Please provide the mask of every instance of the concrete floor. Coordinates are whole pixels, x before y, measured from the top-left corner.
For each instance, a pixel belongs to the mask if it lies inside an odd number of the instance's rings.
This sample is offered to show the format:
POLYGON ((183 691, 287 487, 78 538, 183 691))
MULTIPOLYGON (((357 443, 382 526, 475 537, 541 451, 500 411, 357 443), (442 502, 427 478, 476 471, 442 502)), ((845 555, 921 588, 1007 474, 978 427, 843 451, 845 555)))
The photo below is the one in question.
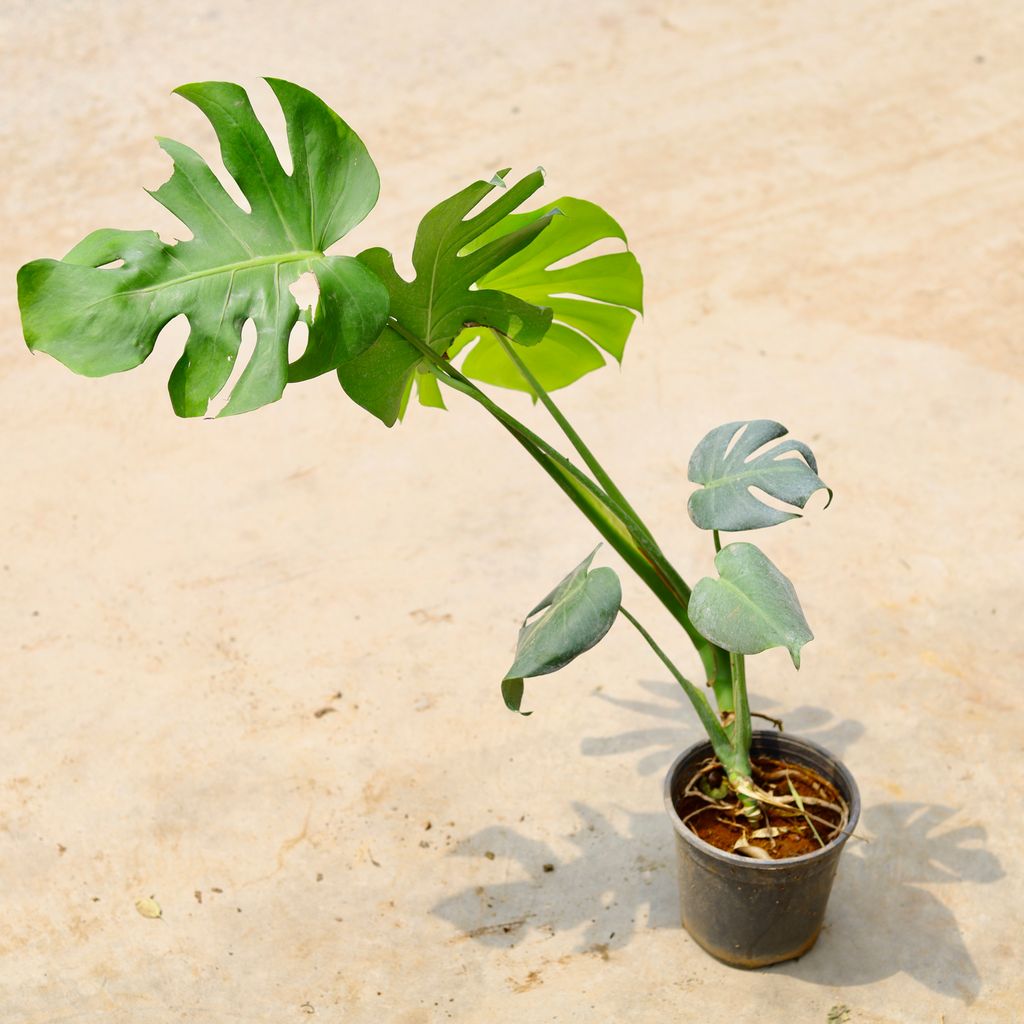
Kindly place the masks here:
MULTIPOLYGON (((1021 1021, 1021 669, 1024 129, 1024 10, 1016 3, 475 3, 153 3, 4 3, 0 381, 4 419, 0 635, 5 739, 0 757, 0 1021, 157 1022, 791 1022, 905 1022, 1021 1021), (707 540, 686 522, 685 459, 706 428, 728 419, 773 416, 814 445, 836 503, 759 540, 795 581, 816 636, 798 676, 778 650, 750 665, 754 704, 839 753, 860 780, 865 840, 848 844, 819 946, 799 963, 743 974, 708 959, 677 926, 670 831, 660 805, 663 769, 698 728, 662 669, 624 627, 562 674, 529 686, 530 719, 508 715, 497 694, 520 614, 595 543, 590 528, 490 420, 456 398, 448 415, 418 410, 390 433, 346 401, 331 377, 291 389, 277 406, 217 423, 176 421, 163 388, 184 336, 175 323, 143 370, 95 382, 23 349, 14 293, 15 268, 104 226, 175 229, 146 193, 168 174, 152 135, 176 137, 212 156, 212 132, 170 88, 199 78, 241 80, 281 138, 281 121, 259 74, 286 76, 317 91, 359 130, 382 172, 382 200, 347 251, 378 243, 407 254, 419 216, 436 200, 500 166, 549 169, 549 196, 584 194, 620 218, 647 273, 647 311, 624 361, 564 393, 564 405, 691 579, 710 570, 707 540), (152 895, 164 918, 145 919, 134 903, 152 895)), ((691 671, 697 665, 654 602, 624 573, 628 602, 691 671)), ((548 430, 524 399, 505 395, 515 412, 548 430)))

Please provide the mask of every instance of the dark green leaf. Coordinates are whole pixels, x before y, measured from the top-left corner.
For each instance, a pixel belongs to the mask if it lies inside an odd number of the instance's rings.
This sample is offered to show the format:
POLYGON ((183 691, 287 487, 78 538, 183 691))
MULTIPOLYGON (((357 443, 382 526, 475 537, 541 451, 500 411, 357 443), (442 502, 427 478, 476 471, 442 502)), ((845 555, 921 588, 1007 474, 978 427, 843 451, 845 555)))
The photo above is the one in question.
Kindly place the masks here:
POLYGON ((568 575, 529 613, 519 633, 515 660, 505 675, 503 686, 506 704, 515 699, 517 711, 522 694, 522 679, 555 672, 598 643, 611 627, 618 613, 621 600, 621 585, 614 571, 606 567, 590 570, 590 565, 596 553, 596 549, 568 575))
POLYGON ((771 420, 732 421, 710 431, 695 448, 689 463, 688 480, 705 485, 689 497, 688 512, 693 522, 702 529, 725 531, 751 530, 771 526, 799 517, 798 513, 775 509, 754 496, 748 489, 753 486, 778 499, 802 509, 811 495, 821 489, 827 490, 831 502, 832 492, 818 476, 816 459, 808 446, 796 440, 780 442, 759 455, 753 454, 762 446, 788 433, 784 426, 771 420), (800 457, 782 457, 794 451, 800 457))
POLYGON ((715 563, 720 579, 704 578, 693 588, 687 612, 693 625, 706 639, 726 650, 746 655, 781 646, 788 649, 795 666, 799 668, 801 647, 813 638, 792 584, 757 547, 748 543, 732 543, 716 554, 715 563))
POLYGON ((470 217, 470 213, 496 188, 504 188, 505 170, 488 182, 478 181, 433 208, 420 222, 413 251, 414 280, 408 282, 396 272, 392 255, 382 248, 368 249, 358 257, 386 286, 390 297, 390 313, 398 329, 388 329, 378 342, 389 352, 384 359, 373 349, 339 367, 339 379, 347 393, 390 427, 398 417, 422 354, 402 334, 410 335, 442 354, 467 323, 487 324, 527 345, 541 340, 551 322, 551 312, 506 293, 476 286, 479 280, 525 246, 549 224, 550 216, 538 218, 513 230, 505 230, 476 248, 471 246, 544 184, 540 170, 528 175, 489 205, 470 217))
POLYGON ((37 260, 21 268, 18 283, 25 337, 30 348, 50 353, 78 373, 97 376, 130 369, 147 359, 163 326, 180 313, 189 319, 191 330, 184 354, 173 371, 168 386, 175 411, 181 416, 200 416, 229 379, 239 349, 243 324, 252 319, 258 333, 254 352, 221 415, 245 412, 278 399, 288 381, 302 380, 333 369, 367 348, 380 334, 387 315, 387 291, 357 259, 324 255, 325 250, 365 217, 376 201, 379 185, 377 172, 356 133, 312 93, 279 79, 267 79, 285 114, 293 171, 286 174, 242 87, 224 82, 196 83, 175 90, 202 110, 217 133, 225 166, 238 184, 252 211, 247 213, 232 200, 204 160, 191 148, 165 138, 158 141, 175 162, 171 178, 152 195, 192 230, 192 239, 165 245, 153 231, 97 230, 60 260, 37 260), (305 354, 288 369, 288 340, 300 312, 288 288, 307 270, 316 275, 320 296, 305 354))
POLYGON ((507 678, 502 681, 501 687, 503 698, 507 708, 524 716, 530 716, 532 712, 521 712, 521 704, 524 693, 524 682, 522 678, 507 678))

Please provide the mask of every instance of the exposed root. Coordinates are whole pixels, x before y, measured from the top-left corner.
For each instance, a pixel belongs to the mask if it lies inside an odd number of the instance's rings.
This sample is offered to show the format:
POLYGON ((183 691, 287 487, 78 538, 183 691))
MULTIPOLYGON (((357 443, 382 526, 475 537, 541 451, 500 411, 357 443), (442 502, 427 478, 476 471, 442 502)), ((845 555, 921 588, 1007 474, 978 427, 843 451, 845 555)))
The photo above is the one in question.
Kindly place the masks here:
MULTIPOLYGON (((711 774, 724 771, 717 759, 709 758, 699 766, 681 795, 683 799, 692 798, 701 804, 683 817, 683 824, 696 830, 698 826, 690 821, 712 811, 717 823, 741 833, 732 847, 734 852, 757 859, 774 859, 769 851, 778 850, 780 840, 786 839, 790 850, 793 841, 799 837, 813 838, 819 849, 824 847, 841 835, 849 835, 849 808, 841 794, 809 769, 805 771, 797 766, 783 766, 770 759, 761 759, 754 767, 755 780, 731 780, 729 797, 723 799, 713 784, 719 780, 711 774), (798 791, 793 781, 799 782, 802 792, 798 791)), ((777 853, 776 856, 793 856, 793 853, 777 853)))
POLYGON ((780 733, 784 731, 784 725, 782 720, 760 712, 750 711, 751 717, 759 718, 769 722, 777 728, 780 733))
POLYGON ((765 860, 772 860, 770 853, 759 847, 751 845, 743 841, 736 844, 733 848, 734 852, 754 859, 765 860))

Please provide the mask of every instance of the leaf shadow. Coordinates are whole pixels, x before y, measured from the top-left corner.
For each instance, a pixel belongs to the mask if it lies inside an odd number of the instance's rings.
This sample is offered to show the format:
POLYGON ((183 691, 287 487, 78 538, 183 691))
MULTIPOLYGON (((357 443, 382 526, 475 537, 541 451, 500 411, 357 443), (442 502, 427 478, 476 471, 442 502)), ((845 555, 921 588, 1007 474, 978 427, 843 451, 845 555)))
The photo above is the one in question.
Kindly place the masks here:
MULTIPOLYGON (((819 941, 806 957, 766 969, 809 983, 831 987, 867 985, 903 973, 939 994, 971 1004, 981 991, 981 978, 950 907, 924 886, 952 883, 992 884, 1005 876, 997 857, 982 846, 987 836, 983 826, 951 824, 957 809, 933 804, 902 802, 875 805, 864 813, 858 833, 871 838, 868 843, 851 840, 845 849, 819 941)), ((565 837, 577 849, 575 855, 560 857, 551 844, 505 826, 490 826, 461 841, 451 854, 504 862, 506 873, 518 866, 517 879, 468 888, 436 904, 430 911, 460 930, 455 941, 472 940, 493 948, 512 948, 529 938, 543 939, 582 927, 575 952, 604 955, 629 944, 637 931, 659 929, 680 931, 680 943, 692 943, 680 930, 672 832, 664 813, 628 813, 622 830, 594 807, 573 803, 578 825, 565 837)))
MULTIPOLYGON (((984 847, 987 831, 978 824, 957 825, 958 809, 936 804, 892 801, 865 809, 857 832, 870 842, 851 840, 844 851, 821 937, 811 954, 768 969, 809 983, 830 986, 861 986, 904 973, 936 993, 971 1004, 981 991, 981 976, 967 948, 954 912, 929 887, 953 883, 992 884, 1005 876, 998 858, 984 847)), ((638 930, 680 928, 672 831, 663 813, 614 812, 619 828, 603 811, 575 802, 578 825, 566 837, 577 853, 561 858, 551 844, 504 826, 491 826, 462 841, 451 853, 458 856, 503 858, 507 873, 517 865, 517 879, 470 888, 438 903, 431 912, 459 928, 461 939, 509 949, 532 935, 543 937, 583 928, 576 952, 601 953, 628 945, 638 930)), ((664 771, 679 751, 703 736, 676 684, 649 680, 641 682, 646 698, 628 699, 597 693, 598 698, 662 724, 581 741, 584 756, 640 755, 636 769, 645 776, 664 771)), ((786 730, 811 738, 840 757, 866 732, 862 722, 836 718, 826 709, 805 705, 786 714, 786 730)), ((753 705, 770 713, 778 703, 754 696, 753 705)))
MULTIPOLYGON (((671 723, 632 730, 609 736, 584 738, 580 743, 583 756, 599 757, 638 753, 637 772, 643 776, 664 773, 682 749, 705 736, 678 684, 660 680, 641 680, 638 685, 650 695, 650 699, 633 699, 597 692, 596 697, 617 707, 654 719, 671 723)), ((865 733, 865 726, 855 719, 837 719, 828 709, 806 704, 784 712, 784 730, 817 742, 839 758, 865 733)), ((753 710, 781 716, 780 701, 751 692, 750 701, 753 710)), ((768 725, 755 719, 755 726, 768 725)))
POLYGON ((958 809, 945 806, 911 802, 878 803, 864 812, 858 832, 870 836, 870 843, 850 841, 843 854, 824 929, 813 955, 771 969, 804 981, 832 986, 856 986, 872 983, 902 972, 939 994, 971 1004, 981 991, 981 976, 965 944, 955 915, 940 898, 922 886, 953 883, 992 884, 1006 875, 997 857, 983 847, 988 832, 980 825, 949 826, 958 809))

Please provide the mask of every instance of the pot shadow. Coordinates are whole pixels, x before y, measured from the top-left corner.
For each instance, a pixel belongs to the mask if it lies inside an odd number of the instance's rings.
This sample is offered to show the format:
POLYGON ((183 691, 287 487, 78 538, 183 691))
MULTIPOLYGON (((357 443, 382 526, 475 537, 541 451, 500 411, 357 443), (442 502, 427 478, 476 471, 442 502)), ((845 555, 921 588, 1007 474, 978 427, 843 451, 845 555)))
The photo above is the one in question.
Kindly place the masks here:
MULTIPOLYGON (((858 831, 870 841, 849 840, 841 859, 822 934, 815 948, 804 958, 766 969, 807 982, 831 987, 866 985, 903 972, 938 994, 972 1003, 981 990, 981 978, 952 911, 924 886, 940 883, 994 883, 1005 876, 997 857, 982 847, 987 833, 980 825, 946 827, 958 810, 940 805, 900 802, 875 805, 864 812, 858 831)), ((601 955, 627 945, 639 929, 680 929, 673 834, 664 813, 628 813, 621 832, 603 813, 582 803, 572 804, 579 824, 567 837, 578 852, 562 859, 549 844, 508 827, 490 826, 459 842, 450 855, 484 859, 519 867, 519 879, 469 888, 436 904, 430 912, 458 928, 460 940, 469 939, 491 947, 512 948, 531 935, 547 937, 584 926, 575 952, 601 955)))
MULTIPOLYGON (((998 858, 982 846, 988 836, 983 826, 950 824, 959 809, 935 804, 892 802, 865 808, 857 832, 870 842, 851 839, 844 850, 821 938, 807 957, 767 969, 810 983, 831 986, 862 986, 903 972, 936 993, 972 1003, 981 990, 981 977, 965 944, 955 914, 928 887, 942 883, 992 884, 1005 876, 998 858)), ((509 827, 490 826, 459 842, 451 854, 504 862, 506 879, 512 864, 518 865, 518 879, 469 888, 440 902, 430 911, 460 929, 460 937, 493 947, 512 948, 534 933, 542 937, 583 927, 576 952, 602 955, 627 945, 639 929, 680 929, 673 834, 664 813, 615 812, 625 816, 621 830, 601 811, 580 803, 572 804, 579 825, 566 837, 577 852, 562 859, 550 844, 509 827)), ((637 769, 644 777, 666 769, 679 751, 703 736, 678 686, 664 681, 641 681, 651 699, 630 700, 597 692, 599 699, 668 724, 582 740, 584 756, 619 756, 640 752, 637 769)), ((813 739, 840 758, 864 734, 864 725, 853 719, 836 719, 826 710, 805 704, 785 714, 786 730, 813 739)), ((778 703, 752 694, 753 707, 771 713, 778 703)))
POLYGON ((935 895, 923 886, 942 883, 992 884, 1006 875, 997 857, 982 846, 988 834, 980 824, 945 828, 958 809, 934 804, 899 802, 876 805, 864 811, 858 831, 870 837, 870 842, 849 841, 844 849, 821 938, 812 954, 800 960, 778 965, 770 969, 805 981, 832 986, 859 986, 904 972, 936 993, 972 1003, 981 991, 981 976, 965 945, 954 913, 935 895))
MULTIPOLYGON (((655 680, 641 680, 639 684, 652 699, 631 699, 598 692, 594 695, 614 706, 673 724, 643 728, 605 737, 586 737, 580 742, 583 756, 599 757, 641 753, 636 770, 643 776, 666 772, 678 753, 704 736, 680 687, 674 683, 655 680)), ((842 760, 847 749, 865 733, 862 722, 851 719, 838 719, 826 709, 810 705, 802 705, 783 714, 779 701, 751 692, 750 703, 753 709, 784 718, 785 731, 814 741, 842 760)), ((770 727, 770 723, 755 719, 755 728, 770 727)))
POLYGON ((609 950, 624 947, 639 928, 679 927, 672 834, 664 813, 624 813, 627 819, 621 832, 602 812, 581 803, 572 803, 579 825, 566 837, 578 852, 567 858, 560 857, 549 844, 504 826, 490 826, 461 841, 450 855, 490 859, 505 864, 505 875, 513 862, 525 878, 474 887, 441 901, 430 912, 459 928, 462 937, 493 947, 512 948, 533 932, 548 936, 585 926, 576 952, 606 955, 609 950))

